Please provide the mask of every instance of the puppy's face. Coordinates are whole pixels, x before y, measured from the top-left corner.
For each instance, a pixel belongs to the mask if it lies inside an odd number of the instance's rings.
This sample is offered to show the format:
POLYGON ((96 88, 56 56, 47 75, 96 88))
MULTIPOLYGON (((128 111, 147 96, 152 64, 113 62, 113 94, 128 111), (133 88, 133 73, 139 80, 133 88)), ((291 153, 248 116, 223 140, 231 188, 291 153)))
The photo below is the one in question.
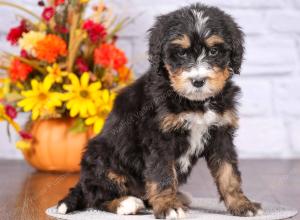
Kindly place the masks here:
POLYGON ((192 100, 200 101, 216 95, 221 91, 233 72, 238 73, 241 65, 243 50, 243 35, 232 18, 216 8, 209 8, 198 4, 190 7, 179 10, 164 16, 160 17, 152 31, 150 39, 150 62, 152 58, 152 64, 157 64, 164 68, 168 74, 171 85, 178 94, 192 100), (162 34, 160 39, 161 45, 160 51, 151 50, 151 40, 155 38, 153 34, 157 28, 162 34), (155 57, 160 59, 155 62, 155 57), (155 56, 158 51, 160 54, 155 56))
POLYGON ((226 44, 222 36, 215 34, 207 34, 203 36, 199 36, 196 32, 192 35, 185 33, 170 41, 166 51, 165 66, 169 74, 171 84, 174 90, 181 95, 191 100, 203 100, 212 96, 213 96, 222 90, 227 80, 230 76, 231 72, 228 65, 230 61, 229 56, 229 48, 226 44))

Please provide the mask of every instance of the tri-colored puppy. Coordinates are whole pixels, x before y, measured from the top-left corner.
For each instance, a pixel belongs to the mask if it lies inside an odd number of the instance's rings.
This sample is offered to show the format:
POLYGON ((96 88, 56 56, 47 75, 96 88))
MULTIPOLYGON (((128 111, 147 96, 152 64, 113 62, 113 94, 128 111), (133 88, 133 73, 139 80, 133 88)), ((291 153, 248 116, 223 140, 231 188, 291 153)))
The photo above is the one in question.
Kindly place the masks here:
POLYGON ((59 213, 66 213, 90 207, 119 214, 135 214, 146 206, 152 207, 156 218, 183 218, 190 202, 188 198, 177 190, 180 184, 185 183, 194 165, 200 157, 204 157, 215 181, 221 198, 231 214, 241 216, 251 216, 259 214, 261 210, 259 204, 251 202, 244 194, 241 187, 241 180, 235 148, 233 142, 234 134, 238 126, 238 118, 236 109, 237 99, 240 89, 231 80, 234 74, 239 74, 244 52, 243 43, 243 33, 231 17, 215 7, 208 7, 201 4, 195 4, 158 17, 154 26, 150 29, 149 50, 149 59, 151 66, 147 73, 121 92, 116 99, 113 110, 106 121, 103 131, 96 137, 91 140, 82 158, 80 180, 64 199, 59 202, 58 209, 59 213))

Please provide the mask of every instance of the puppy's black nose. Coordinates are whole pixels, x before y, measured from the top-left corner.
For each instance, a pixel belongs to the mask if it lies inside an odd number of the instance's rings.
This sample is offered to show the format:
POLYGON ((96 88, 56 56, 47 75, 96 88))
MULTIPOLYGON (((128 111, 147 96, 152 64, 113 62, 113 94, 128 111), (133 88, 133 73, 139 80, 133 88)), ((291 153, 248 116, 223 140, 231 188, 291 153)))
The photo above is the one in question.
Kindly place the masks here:
POLYGON ((193 86, 197 88, 198 88, 202 87, 205 83, 205 79, 192 79, 192 81, 191 81, 193 86))

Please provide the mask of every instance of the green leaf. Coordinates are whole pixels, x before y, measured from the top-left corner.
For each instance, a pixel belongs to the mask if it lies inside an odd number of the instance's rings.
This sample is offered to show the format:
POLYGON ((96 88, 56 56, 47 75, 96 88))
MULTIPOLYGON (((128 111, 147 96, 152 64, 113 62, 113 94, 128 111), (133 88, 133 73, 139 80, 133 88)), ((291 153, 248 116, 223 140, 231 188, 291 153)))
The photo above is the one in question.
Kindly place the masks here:
POLYGON ((80 118, 77 118, 74 123, 73 125, 70 129, 71 132, 77 133, 81 133, 86 131, 87 129, 87 128, 84 122, 84 119, 80 118))
POLYGON ((8 122, 6 128, 6 129, 9 140, 10 143, 12 141, 11 137, 10 126, 8 122))

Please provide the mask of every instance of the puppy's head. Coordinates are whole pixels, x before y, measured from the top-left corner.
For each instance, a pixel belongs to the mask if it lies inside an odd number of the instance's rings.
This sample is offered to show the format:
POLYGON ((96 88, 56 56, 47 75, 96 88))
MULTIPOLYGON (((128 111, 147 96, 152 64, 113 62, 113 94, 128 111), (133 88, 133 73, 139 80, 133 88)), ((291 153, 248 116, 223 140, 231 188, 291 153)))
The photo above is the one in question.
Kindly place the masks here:
POLYGON ((192 100, 200 101, 216 95, 222 90, 227 81, 233 73, 239 74, 244 52, 243 43, 243 34, 238 26, 231 17, 215 7, 208 7, 200 4, 196 4, 189 7, 186 7, 162 16, 158 17, 154 26, 150 29, 149 50, 149 58, 152 68, 156 72, 166 72, 173 88, 178 94, 192 100))

